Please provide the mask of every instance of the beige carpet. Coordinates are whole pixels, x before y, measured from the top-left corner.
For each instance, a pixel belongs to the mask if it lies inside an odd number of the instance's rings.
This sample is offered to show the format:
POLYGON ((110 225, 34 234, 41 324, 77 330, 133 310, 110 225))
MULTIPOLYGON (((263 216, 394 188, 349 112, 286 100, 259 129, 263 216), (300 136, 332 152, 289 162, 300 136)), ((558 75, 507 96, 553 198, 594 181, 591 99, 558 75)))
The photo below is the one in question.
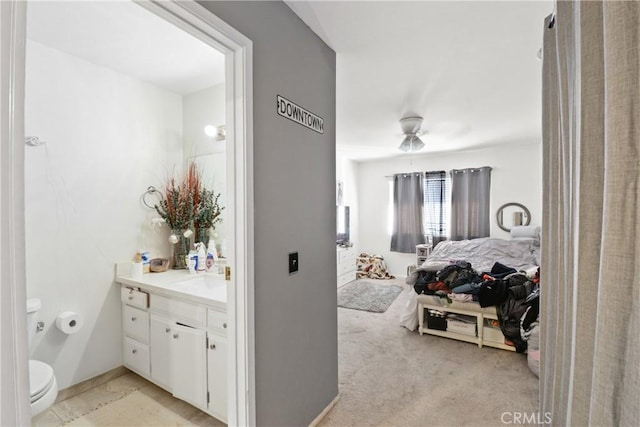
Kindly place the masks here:
MULTIPOLYGON (((372 426, 393 427, 470 426, 496 426, 515 425, 514 417, 535 414, 538 407, 538 380, 528 368, 526 355, 511 352, 430 335, 421 336, 400 326, 399 318, 407 301, 407 294, 402 293, 384 314, 338 308, 339 347, 339 401, 320 423, 320 427, 372 426)), ((404 279, 393 279, 383 283, 401 285, 404 279)))
POLYGON ((80 426, 84 427, 93 426, 116 426, 120 427, 131 426, 197 426, 171 410, 167 409, 158 402, 140 391, 135 391, 118 400, 76 419, 67 425, 72 426, 80 426))

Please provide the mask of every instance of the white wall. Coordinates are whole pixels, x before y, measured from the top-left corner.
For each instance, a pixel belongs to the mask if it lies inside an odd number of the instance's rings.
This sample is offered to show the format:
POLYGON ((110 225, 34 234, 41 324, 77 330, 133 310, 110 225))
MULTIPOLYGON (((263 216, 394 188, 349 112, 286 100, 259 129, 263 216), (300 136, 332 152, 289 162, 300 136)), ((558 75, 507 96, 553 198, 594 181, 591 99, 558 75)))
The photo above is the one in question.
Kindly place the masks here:
POLYGON ((343 182, 343 205, 350 207, 350 240, 358 249, 359 235, 358 219, 359 215, 358 188, 358 179, 359 165, 357 162, 347 159, 338 152, 336 155, 336 180, 343 182))
POLYGON ((142 205, 140 197, 150 184, 162 188, 171 171, 181 169, 183 156, 182 139, 182 100, 179 96, 30 41, 27 48, 26 93, 26 134, 40 137, 47 144, 39 147, 26 147, 25 172, 27 296, 41 298, 44 305, 39 315, 46 325, 45 331, 38 334, 32 348, 32 356, 52 365, 61 389, 121 365, 121 312, 118 287, 114 282, 114 263, 132 258, 138 249, 148 249, 152 256, 169 256, 168 232, 151 232, 148 220, 155 214, 142 205), (56 315, 65 310, 80 312, 85 318, 84 328, 75 335, 64 335, 54 327, 56 315))
POLYGON ((498 227, 495 218, 496 211, 502 205, 508 202, 517 202, 526 206, 531 212, 531 225, 541 225, 542 215, 542 160, 541 143, 526 145, 495 147, 478 150, 447 153, 437 153, 420 156, 395 158, 377 161, 363 162, 359 164, 358 194, 360 214, 358 218, 360 238, 358 245, 360 251, 383 255, 392 274, 400 276, 406 275, 406 267, 411 264, 415 264, 415 255, 390 252, 390 235, 388 231, 389 179, 385 177, 395 173, 438 170, 446 170, 486 166, 492 166, 490 207, 491 215, 491 237, 509 238, 509 234, 498 227))
MULTIPOLYGON (((225 83, 218 85, 184 96, 183 107, 183 118, 185 158, 187 162, 192 161, 196 162, 201 172, 204 185, 209 189, 221 194, 219 201, 220 206, 226 206, 226 140, 219 141, 206 135, 203 128, 208 125, 217 126, 226 124, 225 107, 225 83)), ((221 214, 223 221, 217 224, 214 235, 218 249, 226 248, 225 240, 227 235, 225 217, 227 211, 223 210, 221 214)), ((226 255, 222 249, 222 256, 226 255)))

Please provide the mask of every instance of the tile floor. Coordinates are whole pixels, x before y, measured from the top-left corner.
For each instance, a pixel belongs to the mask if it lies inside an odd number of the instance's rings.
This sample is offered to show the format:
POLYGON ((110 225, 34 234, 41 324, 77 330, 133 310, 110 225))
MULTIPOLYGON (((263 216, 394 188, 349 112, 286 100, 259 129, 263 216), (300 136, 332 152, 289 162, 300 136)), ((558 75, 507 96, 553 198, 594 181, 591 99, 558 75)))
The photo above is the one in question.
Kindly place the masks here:
MULTIPOLYGON (((83 425, 83 420, 91 419, 89 414, 100 409, 102 424, 86 421, 86 425, 120 425, 109 422, 110 404, 118 401, 137 391, 145 395, 159 404, 168 411, 187 421, 186 425, 193 425, 205 427, 212 426, 225 426, 225 424, 183 401, 174 398, 171 394, 133 373, 129 372, 108 382, 53 405, 51 408, 31 420, 34 427, 60 426, 72 423, 76 425, 83 425)), ((139 423, 133 422, 134 414, 126 424, 130 425, 149 426, 143 419, 139 419, 139 423)), ((156 426, 174 425, 167 416, 167 424, 152 424, 156 426)), ((122 405, 113 405, 113 411, 121 411, 122 405)), ((122 417, 121 412, 117 416, 122 417)))

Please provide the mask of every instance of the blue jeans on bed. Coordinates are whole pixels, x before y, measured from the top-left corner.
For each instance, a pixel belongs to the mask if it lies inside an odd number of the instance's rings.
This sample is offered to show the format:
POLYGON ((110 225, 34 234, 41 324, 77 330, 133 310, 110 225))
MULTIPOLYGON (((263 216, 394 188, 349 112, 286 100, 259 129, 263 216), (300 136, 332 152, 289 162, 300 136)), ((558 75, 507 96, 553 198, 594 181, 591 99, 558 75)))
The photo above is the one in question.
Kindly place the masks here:
POLYGON ((453 289, 451 290, 455 293, 460 294, 477 294, 479 289, 480 289, 482 283, 478 283, 470 282, 471 283, 464 284, 453 289))

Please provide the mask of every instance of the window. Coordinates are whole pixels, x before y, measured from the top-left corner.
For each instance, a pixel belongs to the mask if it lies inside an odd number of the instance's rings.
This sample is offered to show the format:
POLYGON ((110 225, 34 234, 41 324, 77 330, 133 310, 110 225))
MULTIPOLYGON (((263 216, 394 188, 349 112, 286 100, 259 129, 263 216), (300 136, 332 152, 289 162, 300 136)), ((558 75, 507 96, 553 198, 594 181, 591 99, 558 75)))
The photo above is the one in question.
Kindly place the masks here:
POLYGON ((445 171, 425 172, 424 191, 424 228, 426 236, 432 236, 432 243, 435 247, 440 241, 448 240, 449 235, 450 207, 450 179, 445 171))

